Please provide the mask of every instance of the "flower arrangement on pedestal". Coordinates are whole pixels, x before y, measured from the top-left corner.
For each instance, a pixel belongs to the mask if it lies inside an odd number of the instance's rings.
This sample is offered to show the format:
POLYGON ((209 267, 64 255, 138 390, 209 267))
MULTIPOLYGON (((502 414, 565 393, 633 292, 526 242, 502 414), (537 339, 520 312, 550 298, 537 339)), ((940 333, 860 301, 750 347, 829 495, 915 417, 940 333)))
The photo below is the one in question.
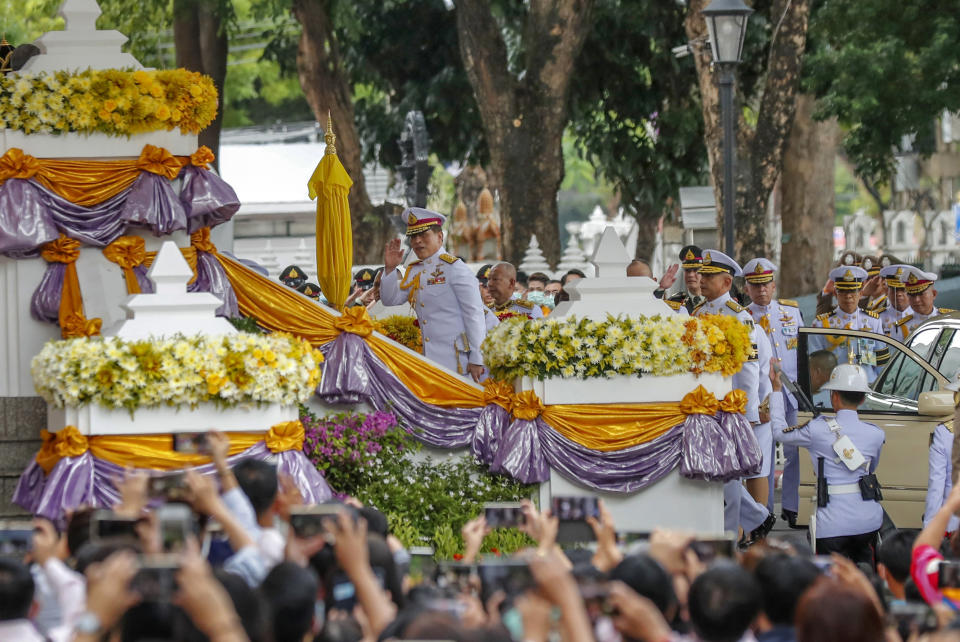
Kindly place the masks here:
POLYGON ((374 321, 374 329, 391 339, 417 352, 422 353, 422 335, 416 318, 402 315, 394 315, 374 321))
POLYGON ((265 335, 239 333, 219 336, 180 336, 127 341, 116 337, 88 337, 48 342, 32 362, 31 370, 37 391, 48 403, 58 408, 96 404, 108 408, 125 408, 132 411, 142 407, 196 405, 207 402, 225 408, 247 403, 275 403, 290 407, 305 402, 313 393, 320 380, 323 355, 304 340, 280 333, 265 335))
POLYGON ((217 91, 210 77, 183 69, 149 71, 99 70, 88 69, 77 73, 65 71, 38 74, 20 73, 0 76, 0 127, 21 131, 27 134, 100 133, 122 136, 179 128, 183 134, 197 134, 214 120, 217 112, 217 91))
POLYGON ((482 347, 486 364, 495 380, 509 380, 524 376, 542 379, 553 377, 586 379, 639 375, 665 376, 689 373, 717 372, 727 376, 737 372, 753 351, 748 328, 733 317, 718 315, 694 317, 657 315, 650 317, 624 318, 609 316, 604 322, 570 317, 527 320, 520 318, 506 319, 489 331, 482 347))

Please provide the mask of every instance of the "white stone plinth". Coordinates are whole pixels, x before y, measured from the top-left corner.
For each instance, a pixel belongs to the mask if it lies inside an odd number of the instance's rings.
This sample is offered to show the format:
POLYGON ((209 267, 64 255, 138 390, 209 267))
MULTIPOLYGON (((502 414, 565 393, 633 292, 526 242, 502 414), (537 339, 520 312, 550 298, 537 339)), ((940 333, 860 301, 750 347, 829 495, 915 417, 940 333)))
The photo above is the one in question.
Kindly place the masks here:
POLYGON ((679 469, 675 468, 662 479, 638 492, 629 494, 600 492, 572 482, 551 469, 551 479, 540 486, 540 507, 550 507, 552 496, 600 496, 611 513, 618 532, 631 533, 648 532, 658 528, 682 529, 702 534, 718 534, 724 531, 723 508, 723 484, 719 482, 709 482, 687 479, 680 476, 679 469))
POLYGON ((628 376, 617 376, 606 379, 591 379, 587 380, 558 377, 540 380, 524 376, 515 383, 516 391, 533 390, 545 405, 558 404, 626 404, 678 402, 700 384, 718 399, 722 399, 732 388, 731 379, 724 379, 720 374, 710 373, 697 376, 689 374, 638 377, 628 376))
POLYGON ((300 410, 295 406, 281 406, 276 404, 246 405, 225 409, 218 408, 212 404, 205 404, 195 408, 185 407, 179 409, 170 407, 140 408, 132 414, 125 409, 107 409, 94 403, 83 407, 59 409, 48 407, 48 431, 57 431, 68 425, 74 426, 84 435, 150 434, 184 432, 204 432, 210 430, 244 432, 265 431, 275 424, 298 420, 300 410))
POLYGON ((89 134, 72 133, 58 134, 25 134, 19 130, 4 129, 0 131, 0 149, 20 148, 25 154, 38 158, 74 158, 88 160, 120 160, 126 158, 138 158, 145 144, 151 144, 166 149, 173 155, 187 156, 197 151, 198 141, 197 135, 184 135, 177 129, 170 131, 159 131, 133 135, 129 137, 107 135, 99 133, 89 134))

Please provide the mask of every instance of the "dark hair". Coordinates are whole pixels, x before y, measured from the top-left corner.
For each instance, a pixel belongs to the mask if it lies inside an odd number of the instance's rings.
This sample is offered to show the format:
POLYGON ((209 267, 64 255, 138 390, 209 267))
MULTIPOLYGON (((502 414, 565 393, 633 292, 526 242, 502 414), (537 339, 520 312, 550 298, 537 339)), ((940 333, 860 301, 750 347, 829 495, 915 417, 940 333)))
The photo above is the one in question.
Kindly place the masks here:
POLYGON ((120 625, 122 642, 140 642, 148 640, 180 640, 176 629, 183 628, 184 622, 189 620, 182 610, 168 602, 141 602, 129 608, 122 616, 120 625))
POLYGON ((885 641, 884 626, 880 613, 869 597, 857 590, 849 588, 829 578, 823 577, 813 584, 800 599, 796 611, 795 629, 797 642, 881 642, 885 641))
POLYGON ((359 624, 351 615, 344 619, 330 620, 326 620, 322 630, 316 638, 314 642, 360 642, 364 639, 363 632, 359 624))
POLYGON ((900 530, 884 538, 878 550, 878 562, 883 564, 896 581, 902 585, 910 575, 910 571, 913 543, 917 535, 915 531, 900 530))
POLYGON ((463 632, 458 619, 450 614, 437 611, 424 611, 417 615, 413 619, 402 631, 404 638, 427 640, 449 640, 459 642, 463 637, 463 632))
POLYGON ((318 581, 312 570, 303 568, 293 562, 282 562, 271 570, 260 586, 260 596, 270 607, 273 635, 273 642, 299 642, 311 630, 318 587, 318 581))
POLYGON ((578 276, 581 278, 586 278, 585 273, 578 269, 570 269, 562 276, 560 281, 562 286, 565 286, 569 276, 573 275, 578 276))
POLYGON ((267 511, 272 505, 276 497, 278 489, 278 481, 276 467, 262 460, 246 459, 233 466, 233 472, 241 489, 249 499, 258 517, 267 511))
POLYGON ((737 565, 729 563, 719 563, 697 577, 690 587, 688 598, 688 606, 691 620, 695 633, 706 642, 734 642, 739 640, 759 611, 761 602, 760 588, 758 582, 748 571, 737 565))
POLYGON ((387 517, 381 511, 369 506, 364 506, 359 509, 359 514, 367 523, 368 529, 368 533, 376 534, 385 538, 389 533, 387 517))
POLYGON ((526 272, 521 270, 517 270, 516 274, 516 278, 517 282, 521 284, 525 287, 528 285, 529 278, 526 272))
POLYGON ((662 614, 666 614, 668 610, 676 605, 677 601, 670 576, 657 561, 645 554, 626 556, 610 573, 610 580, 621 580, 637 593, 653 602, 662 614))
POLYGON ((75 561, 75 570, 81 574, 85 574, 86 569, 92 564, 104 561, 113 554, 122 551, 129 551, 138 555, 143 553, 141 541, 129 535, 104 538, 96 541, 91 540, 84 543, 74 555, 75 561))
POLYGON ((22 563, 14 559, 0 558, 0 621, 23 619, 28 617, 34 596, 35 585, 29 569, 22 563))
POLYGON ((557 279, 551 279, 547 281, 548 286, 550 284, 557 283, 561 284, 561 287, 563 285, 562 281, 557 279))
POLYGON ((71 555, 76 555, 80 549, 89 539, 92 516, 95 509, 88 507, 79 509, 70 516, 66 529, 66 537, 68 550, 71 555))
POLYGON ((841 400, 846 404, 858 406, 864 402, 866 395, 864 392, 844 391, 836 390, 841 400))
POLYGON ((535 272, 527 278, 528 285, 530 281, 541 281, 545 285, 550 282, 549 276, 541 272, 535 272))
POLYGON ((774 625, 793 625, 796 606, 803 592, 820 577, 819 570, 812 561, 782 553, 772 553, 761 559, 754 570, 754 574, 760 586, 762 599, 762 610, 774 625))

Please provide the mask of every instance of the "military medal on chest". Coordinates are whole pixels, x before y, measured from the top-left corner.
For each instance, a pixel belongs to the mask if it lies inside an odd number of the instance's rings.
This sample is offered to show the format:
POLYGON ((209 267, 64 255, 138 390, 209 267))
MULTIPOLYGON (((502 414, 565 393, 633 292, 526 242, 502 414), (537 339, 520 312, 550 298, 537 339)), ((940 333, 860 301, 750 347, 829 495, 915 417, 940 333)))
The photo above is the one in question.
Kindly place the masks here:
POLYGON ((445 283, 445 277, 441 267, 439 265, 434 271, 430 273, 430 277, 427 281, 428 285, 443 284, 445 283))

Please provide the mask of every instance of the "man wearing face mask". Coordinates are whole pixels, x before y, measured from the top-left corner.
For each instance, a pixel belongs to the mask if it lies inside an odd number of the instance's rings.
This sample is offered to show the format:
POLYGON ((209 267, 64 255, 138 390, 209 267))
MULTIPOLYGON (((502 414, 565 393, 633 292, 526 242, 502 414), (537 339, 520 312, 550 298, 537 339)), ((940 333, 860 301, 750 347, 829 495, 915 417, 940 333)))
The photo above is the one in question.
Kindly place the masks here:
POLYGON ((462 261, 444 251, 442 226, 446 218, 441 214, 420 208, 408 208, 402 215, 407 221, 407 235, 412 249, 418 259, 410 264, 402 278, 397 270, 403 259, 400 239, 393 239, 386 244, 384 255, 385 269, 381 284, 381 298, 385 305, 399 305, 408 301, 416 312, 422 334, 425 356, 458 373, 480 382, 484 377, 483 357, 479 348, 486 335, 484 312, 476 277, 462 261))

